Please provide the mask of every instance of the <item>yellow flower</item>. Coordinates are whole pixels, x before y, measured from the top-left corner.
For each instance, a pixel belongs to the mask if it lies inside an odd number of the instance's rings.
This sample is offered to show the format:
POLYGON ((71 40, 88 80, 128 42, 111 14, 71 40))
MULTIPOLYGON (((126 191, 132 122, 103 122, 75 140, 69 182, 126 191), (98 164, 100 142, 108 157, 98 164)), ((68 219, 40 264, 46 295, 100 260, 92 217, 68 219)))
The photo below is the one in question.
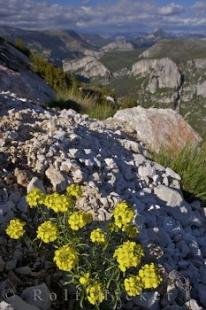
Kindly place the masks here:
POLYGON ((57 213, 60 212, 65 212, 74 205, 74 201, 70 198, 65 195, 61 195, 57 193, 54 193, 46 196, 44 204, 50 209, 57 213))
POLYGON ((103 287, 101 283, 97 282, 94 282, 92 285, 88 286, 86 290, 87 296, 88 301, 93 305, 98 305, 104 301, 105 297, 105 292, 103 287))
POLYGON ((37 206, 42 204, 44 203, 45 195, 40 189, 36 188, 32 189, 26 196, 26 200, 30 208, 37 207, 37 206))
POLYGON ((11 220, 10 220, 9 224, 6 229, 6 232, 9 237, 13 239, 18 239, 23 236, 23 235, 25 232, 24 227, 26 224, 25 222, 20 219, 16 218, 11 220))
POLYGON ((72 230, 76 230, 76 231, 84 227, 88 224, 92 222, 92 215, 89 213, 88 213, 81 211, 76 211, 71 214, 68 220, 68 223, 72 230))
POLYGON ((115 225, 121 229, 125 226, 129 224, 133 221, 135 217, 135 213, 133 209, 125 202, 118 202, 113 212, 114 219, 115 225))
POLYGON ((41 239, 43 242, 47 243, 55 241, 58 237, 58 230, 56 224, 55 225, 52 221, 48 220, 49 221, 46 221, 40 225, 39 226, 37 230, 37 238, 41 239))
POLYGON ((90 273, 84 273, 79 279, 79 283, 83 286, 87 286, 90 282, 91 281, 90 277, 90 273))
POLYGON ((54 259, 53 259, 59 269, 65 271, 70 271, 75 268, 75 267, 78 263, 78 255, 75 249, 72 247, 68 245, 64 245, 56 250, 55 252, 54 259))
POLYGON ((116 258, 117 262, 118 262, 120 270, 123 272, 127 271, 125 270, 132 267, 136 267, 140 264, 141 260, 141 259, 144 255, 143 249, 141 245, 134 242, 128 241, 126 241, 116 249, 113 255, 113 258, 116 258))
POLYGON ((94 230, 93 230, 90 235, 90 238, 93 243, 97 243, 102 244, 106 243, 106 235, 104 231, 102 229, 98 228, 94 230))
POLYGON ((137 237, 137 236, 139 232, 139 231, 136 225, 134 224, 129 224, 125 226, 122 228, 122 231, 126 233, 129 238, 133 238, 137 237))
POLYGON ((80 185, 76 184, 73 184, 69 185, 66 189, 68 195, 72 197, 78 198, 82 196, 82 189, 80 185))
POLYGON ((141 280, 138 276, 134 276, 134 275, 129 277, 124 280, 124 286, 126 291, 128 295, 128 296, 133 297, 141 294, 142 292, 142 285, 141 280))
POLYGON ((140 269, 138 274, 143 284, 143 288, 145 289, 149 289, 156 288, 161 284, 162 280, 162 279, 159 273, 158 267, 153 263, 149 264, 144 265, 141 269, 140 269))

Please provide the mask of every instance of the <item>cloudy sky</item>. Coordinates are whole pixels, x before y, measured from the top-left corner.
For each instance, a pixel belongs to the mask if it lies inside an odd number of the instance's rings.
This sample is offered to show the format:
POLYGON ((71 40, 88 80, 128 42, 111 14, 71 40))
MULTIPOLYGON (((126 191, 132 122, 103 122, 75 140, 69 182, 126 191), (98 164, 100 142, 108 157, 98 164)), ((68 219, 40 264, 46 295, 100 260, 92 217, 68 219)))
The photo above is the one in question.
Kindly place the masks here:
POLYGON ((82 31, 90 30, 95 32, 100 31, 123 31, 127 32, 132 31, 151 31, 160 27, 166 30, 183 31, 206 32, 206 0, 175 0, 171 1, 165 0, 0 0, 0 25, 7 25, 29 29, 74 29, 82 31))

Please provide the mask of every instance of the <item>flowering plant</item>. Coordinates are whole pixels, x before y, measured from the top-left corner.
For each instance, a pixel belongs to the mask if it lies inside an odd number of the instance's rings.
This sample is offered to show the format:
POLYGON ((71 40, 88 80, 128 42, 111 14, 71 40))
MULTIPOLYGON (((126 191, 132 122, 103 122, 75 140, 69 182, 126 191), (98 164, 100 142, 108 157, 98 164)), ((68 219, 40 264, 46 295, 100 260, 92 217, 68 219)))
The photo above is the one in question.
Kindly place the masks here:
MULTIPOLYGON (((99 309, 100 305, 106 303, 115 310, 121 303, 121 299, 124 294, 130 297, 134 297, 140 295, 143 290, 152 289, 156 289, 162 281, 158 267, 153 263, 144 264, 144 250, 142 245, 138 241, 138 230, 135 224, 135 212, 131 206, 126 202, 122 201, 116 204, 110 221, 101 224, 93 220, 91 213, 78 210, 75 207, 77 199, 82 196, 82 189, 79 185, 71 184, 66 190, 66 194, 61 194, 55 193, 47 195, 43 193, 38 189, 34 189, 25 197, 30 208, 30 211, 38 215, 38 222, 35 228, 35 241, 40 243, 40 245, 49 251, 52 251, 52 260, 56 267, 66 275, 65 285, 73 284, 80 294, 80 307, 88 308, 88 303, 99 309)), ((7 224, 6 233, 11 239, 19 239, 30 233, 27 230, 27 223, 19 218, 14 218, 7 224)))

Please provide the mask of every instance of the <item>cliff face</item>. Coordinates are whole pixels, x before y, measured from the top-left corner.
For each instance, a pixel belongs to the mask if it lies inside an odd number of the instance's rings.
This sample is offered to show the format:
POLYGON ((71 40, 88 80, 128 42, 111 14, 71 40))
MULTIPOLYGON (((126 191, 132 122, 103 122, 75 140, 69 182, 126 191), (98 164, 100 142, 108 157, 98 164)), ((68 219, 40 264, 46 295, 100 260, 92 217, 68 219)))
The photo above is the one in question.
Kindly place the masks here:
POLYGON ((26 55, 21 52, 8 43, 1 39, 0 44, 0 97, 3 101, 5 94, 12 93, 16 95, 16 97, 25 98, 31 100, 35 102, 44 103, 53 99, 54 98, 54 94, 51 88, 36 74, 30 69, 30 62, 26 55))
POLYGON ((127 40, 117 40, 115 41, 110 43, 102 48, 102 51, 106 53, 114 50, 119 51, 129 51, 134 50, 134 47, 132 43, 130 42, 125 41, 127 40))
POLYGON ((161 59, 144 59, 139 61, 135 64, 133 65, 131 73, 132 75, 136 76, 140 75, 145 77, 147 76, 149 80, 148 83, 148 90, 152 93, 153 93, 159 89, 166 88, 171 88, 176 90, 180 87, 181 81, 181 75, 179 70, 177 66, 171 59, 167 58, 163 58, 161 59))
POLYGON ((64 61, 63 64, 63 68, 65 72, 74 72, 86 78, 92 78, 97 77, 108 78, 111 76, 111 72, 96 58, 92 56, 87 56, 81 59, 70 61, 64 61))

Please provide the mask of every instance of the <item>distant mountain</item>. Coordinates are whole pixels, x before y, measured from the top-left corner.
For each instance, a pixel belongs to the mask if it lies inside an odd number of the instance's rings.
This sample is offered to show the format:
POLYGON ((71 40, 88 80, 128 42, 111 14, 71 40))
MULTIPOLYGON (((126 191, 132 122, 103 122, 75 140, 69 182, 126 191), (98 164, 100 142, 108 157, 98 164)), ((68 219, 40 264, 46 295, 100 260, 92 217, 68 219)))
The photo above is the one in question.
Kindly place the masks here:
POLYGON ((176 39, 167 39, 158 41, 158 42, 148 49, 142 54, 138 57, 143 58, 161 58, 168 57, 172 59, 178 63, 193 59, 194 58, 206 58, 206 40, 200 39, 183 39, 180 38, 176 39))
POLYGON ((0 36, 5 38, 14 43, 18 39, 22 39, 29 48, 42 52, 46 55, 56 63, 61 64, 63 59, 73 59, 97 52, 97 49, 79 34, 72 30, 58 31, 36 31, 26 30, 4 26, 0 26, 0 36))

